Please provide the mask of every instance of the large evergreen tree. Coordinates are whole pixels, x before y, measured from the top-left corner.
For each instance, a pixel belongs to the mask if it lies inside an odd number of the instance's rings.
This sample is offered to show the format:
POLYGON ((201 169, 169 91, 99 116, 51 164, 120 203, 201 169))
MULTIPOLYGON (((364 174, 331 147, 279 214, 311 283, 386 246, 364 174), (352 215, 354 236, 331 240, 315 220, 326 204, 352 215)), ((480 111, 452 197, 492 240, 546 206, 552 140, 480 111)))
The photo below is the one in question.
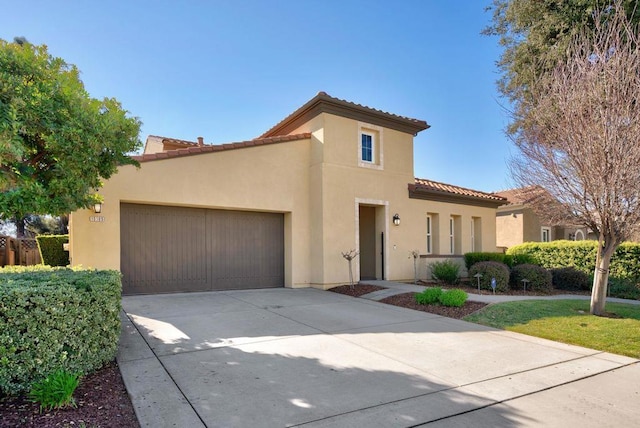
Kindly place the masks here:
POLYGON ((101 187, 101 180, 109 178, 119 165, 136 163, 126 154, 138 149, 141 144, 139 139, 140 121, 126 112, 117 100, 110 98, 100 100, 90 97, 82 84, 77 67, 49 54, 46 46, 34 46, 22 38, 16 38, 14 42, 0 41, 0 218, 15 219, 19 236, 24 233, 24 218, 30 214, 44 214, 61 215, 92 205, 98 197, 95 192, 101 187))

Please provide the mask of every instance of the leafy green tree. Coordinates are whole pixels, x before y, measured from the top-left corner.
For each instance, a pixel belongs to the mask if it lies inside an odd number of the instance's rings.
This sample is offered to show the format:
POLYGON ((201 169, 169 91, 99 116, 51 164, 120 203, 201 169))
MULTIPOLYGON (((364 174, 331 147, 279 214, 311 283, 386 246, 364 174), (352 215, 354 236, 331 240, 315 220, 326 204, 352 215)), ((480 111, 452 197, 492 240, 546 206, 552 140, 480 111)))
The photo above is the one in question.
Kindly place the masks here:
MULTIPOLYGON (((608 3, 601 0, 493 0, 493 4, 486 9, 493 13, 492 24, 483 30, 483 34, 497 36, 504 51, 497 63, 501 76, 498 82, 498 88, 502 95, 510 102, 514 115, 507 132, 514 137, 521 131, 527 118, 526 109, 534 101, 532 93, 542 77, 551 73, 559 62, 565 61, 569 53, 569 46, 572 40, 585 29, 593 30, 595 26, 594 18, 599 8, 608 7, 608 3)), ((640 23, 640 7, 637 0, 623 0, 619 2, 631 23, 640 23)))
POLYGON ((97 194, 103 179, 107 179, 116 172, 118 166, 137 163, 126 155, 142 146, 138 137, 141 123, 137 118, 131 117, 116 99, 110 98, 99 100, 90 97, 80 79, 77 67, 49 54, 46 45, 36 46, 29 43, 23 38, 17 38, 12 43, 0 39, 0 217, 15 220, 19 237, 25 233, 25 218, 30 214, 42 214, 61 215, 90 206, 100 198, 97 194))

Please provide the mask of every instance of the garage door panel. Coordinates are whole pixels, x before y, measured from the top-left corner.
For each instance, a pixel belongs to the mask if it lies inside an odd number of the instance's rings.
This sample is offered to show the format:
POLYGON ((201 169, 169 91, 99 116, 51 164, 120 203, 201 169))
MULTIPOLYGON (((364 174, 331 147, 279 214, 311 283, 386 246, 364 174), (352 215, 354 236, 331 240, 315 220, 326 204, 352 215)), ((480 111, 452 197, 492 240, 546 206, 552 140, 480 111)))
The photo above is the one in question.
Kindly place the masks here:
POLYGON ((169 292, 278 287, 282 287, 284 283, 284 218, 282 214, 273 213, 245 212, 131 204, 121 204, 121 268, 123 275, 123 293, 128 294, 143 294, 169 292))
POLYGON ((251 288, 282 287, 284 280, 284 223, 282 214, 209 210, 207 215, 209 238, 211 245, 211 269, 210 274, 212 289, 238 289, 251 288))

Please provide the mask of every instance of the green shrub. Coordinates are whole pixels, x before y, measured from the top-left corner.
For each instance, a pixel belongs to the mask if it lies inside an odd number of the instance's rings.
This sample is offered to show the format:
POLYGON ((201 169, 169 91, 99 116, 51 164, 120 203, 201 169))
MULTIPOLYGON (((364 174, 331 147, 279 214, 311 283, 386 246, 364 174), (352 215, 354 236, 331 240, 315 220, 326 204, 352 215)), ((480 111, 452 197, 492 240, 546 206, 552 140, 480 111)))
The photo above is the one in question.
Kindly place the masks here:
POLYGON ((473 264, 469 270, 469 276, 472 280, 472 284, 477 284, 477 280, 473 276, 479 273, 483 276, 480 279, 480 287, 483 289, 492 290, 491 283, 492 278, 495 278, 496 282, 496 292, 506 292, 509 288, 509 269, 507 265, 503 263, 492 261, 484 261, 473 264))
POLYGON ((79 383, 79 376, 68 372, 64 370, 57 370, 43 380, 34 384, 29 393, 29 398, 34 402, 39 404, 41 412, 44 409, 49 410, 62 408, 70 406, 77 407, 73 395, 73 394, 79 383))
POLYGON ((627 280, 619 280, 621 279, 609 278, 609 293, 611 297, 636 300, 640 300, 640 287, 635 283, 631 281, 627 280))
POLYGON ((63 244, 68 243, 69 241, 69 235, 40 235, 36 237, 43 265, 54 266, 69 266, 69 252, 63 250, 63 244))
POLYGON ((486 261, 493 261, 505 264, 510 268, 516 265, 528 263, 529 264, 537 264, 534 258, 528 254, 513 254, 515 255, 492 252, 471 252, 464 255, 465 265, 468 271, 475 263, 486 261))
POLYGON ((557 289, 574 291, 585 290, 591 290, 592 282, 589 275, 572 267, 566 267, 564 268, 559 268, 551 269, 550 271, 552 275, 552 286, 557 289))
POLYGON ((526 289, 532 291, 547 293, 551 292, 552 288, 552 274, 546 269, 536 265, 528 264, 516 265, 511 271, 510 280, 511 287, 514 289, 523 289, 522 279, 526 279, 530 281, 526 284, 526 289))
POLYGON ((439 301, 442 305, 452 307, 462 307, 465 303, 468 297, 467 293, 465 291, 458 289, 451 289, 443 292, 439 297, 439 301))
POLYGON ((459 279, 459 275, 460 265, 454 261, 448 260, 444 260, 435 262, 430 265, 432 277, 434 280, 441 281, 447 284, 456 284, 459 279))
MULTIPOLYGON (((595 262, 597 251, 597 241, 554 241, 545 243, 539 242, 524 243, 510 248, 506 253, 513 256, 527 254, 535 259, 537 264, 548 269, 567 267, 573 267, 589 275, 593 274, 595 267, 595 262)), ((609 272, 611 277, 622 279, 628 279, 636 282, 640 281, 640 243, 627 242, 620 245, 617 249, 611 261, 609 272)))
POLYGON ((441 294, 443 293, 442 289, 437 287, 432 288, 426 288, 422 293, 417 293, 415 297, 418 304, 424 304, 424 305, 437 303, 441 294))
POLYGON ((34 382, 39 382, 58 369, 64 369, 72 373, 85 374, 97 369, 115 357, 120 330, 119 312, 121 308, 121 275, 117 271, 74 270, 63 268, 24 267, 5 270, 0 269, 0 393, 12 395, 27 391, 34 382))

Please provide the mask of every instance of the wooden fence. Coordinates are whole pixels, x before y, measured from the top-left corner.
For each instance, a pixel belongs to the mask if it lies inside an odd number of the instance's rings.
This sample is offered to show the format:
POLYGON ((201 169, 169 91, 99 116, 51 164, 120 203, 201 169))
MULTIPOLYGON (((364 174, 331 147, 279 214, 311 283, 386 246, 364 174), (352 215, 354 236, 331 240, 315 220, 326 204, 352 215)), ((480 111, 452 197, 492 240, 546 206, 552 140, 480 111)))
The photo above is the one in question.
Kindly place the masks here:
POLYGON ((0 266, 17 265, 34 265, 42 263, 36 239, 18 239, 7 236, 0 236, 0 266))

